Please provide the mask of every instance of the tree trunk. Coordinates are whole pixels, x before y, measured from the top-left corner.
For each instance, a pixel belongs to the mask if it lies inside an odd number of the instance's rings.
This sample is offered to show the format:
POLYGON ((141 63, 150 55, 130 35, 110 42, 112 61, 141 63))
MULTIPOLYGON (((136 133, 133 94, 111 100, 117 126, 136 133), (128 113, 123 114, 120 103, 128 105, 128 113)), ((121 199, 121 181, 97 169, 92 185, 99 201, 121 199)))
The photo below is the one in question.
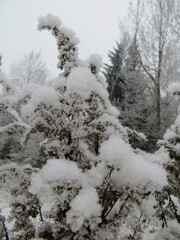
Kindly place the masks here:
POLYGON ((160 84, 157 84, 156 88, 157 92, 156 106, 157 110, 157 114, 156 118, 157 130, 159 134, 161 122, 161 116, 160 112, 161 108, 161 103, 160 98, 161 100, 160 89, 160 84))
POLYGON ((163 10, 162 6, 162 2, 160 0, 159 4, 160 10, 160 17, 159 34, 159 38, 158 61, 157 77, 156 82, 156 87, 157 93, 156 91, 157 97, 157 129, 158 136, 159 138, 159 134, 161 122, 161 113, 160 115, 161 109, 161 98, 160 85, 161 73, 162 69, 163 51, 163 37, 162 24, 163 10))

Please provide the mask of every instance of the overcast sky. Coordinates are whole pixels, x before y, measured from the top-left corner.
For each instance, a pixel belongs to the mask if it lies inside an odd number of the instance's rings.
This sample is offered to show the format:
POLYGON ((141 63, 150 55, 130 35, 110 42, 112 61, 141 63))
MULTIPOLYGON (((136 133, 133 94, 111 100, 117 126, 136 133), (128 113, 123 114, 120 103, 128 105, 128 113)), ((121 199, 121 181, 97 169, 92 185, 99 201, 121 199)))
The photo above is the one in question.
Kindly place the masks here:
POLYGON ((55 39, 47 32, 37 32, 37 20, 38 16, 42 16, 51 13, 60 17, 64 24, 68 27, 74 30, 80 40, 79 49, 81 59, 82 58, 87 58, 92 53, 96 53, 100 54, 105 62, 107 62, 107 52, 112 49, 115 45, 116 40, 118 40, 120 31, 119 28, 119 19, 125 15, 128 6, 129 0, 0 0, 0 51, 3 55, 2 64, 2 70, 8 72, 10 65, 14 62, 16 62, 22 58, 23 54, 31 51, 32 49, 36 51, 42 50, 41 51, 43 59, 54 76, 59 72, 56 67, 57 61, 57 53, 55 39))

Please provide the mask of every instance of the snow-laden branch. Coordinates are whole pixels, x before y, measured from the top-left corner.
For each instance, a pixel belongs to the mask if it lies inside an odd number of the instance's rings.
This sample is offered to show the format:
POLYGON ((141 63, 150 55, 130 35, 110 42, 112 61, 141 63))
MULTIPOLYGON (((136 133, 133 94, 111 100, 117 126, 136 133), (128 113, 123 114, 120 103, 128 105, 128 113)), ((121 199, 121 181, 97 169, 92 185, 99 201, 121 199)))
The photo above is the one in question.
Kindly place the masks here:
POLYGON ((27 124, 23 122, 19 122, 17 121, 15 122, 14 122, 2 127, 0 127, 0 133, 6 132, 10 132, 11 131, 15 128, 18 127, 22 127, 26 129, 29 129, 30 126, 27 124))
POLYGON ((39 22, 37 27, 39 31, 45 30, 49 30, 56 39, 57 41, 57 48, 59 52, 58 58, 59 60, 57 67, 62 70, 64 70, 64 76, 67 77, 71 71, 71 69, 77 66, 78 66, 78 53, 77 44, 79 43, 79 39, 76 37, 74 32, 66 27, 62 26, 62 24, 61 20, 57 17, 50 14, 48 14, 48 15, 44 17, 40 17, 38 20, 39 22))

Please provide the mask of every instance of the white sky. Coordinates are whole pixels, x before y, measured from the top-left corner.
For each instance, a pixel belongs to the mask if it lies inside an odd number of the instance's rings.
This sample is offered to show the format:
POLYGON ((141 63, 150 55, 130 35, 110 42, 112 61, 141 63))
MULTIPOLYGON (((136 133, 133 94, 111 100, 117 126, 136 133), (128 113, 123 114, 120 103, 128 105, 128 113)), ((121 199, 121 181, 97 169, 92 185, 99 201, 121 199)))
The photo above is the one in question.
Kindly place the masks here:
POLYGON ((38 16, 51 13, 60 17, 64 24, 75 32, 80 40, 79 48, 80 58, 87 58, 92 53, 96 53, 100 54, 105 62, 108 62, 107 54, 115 45, 116 40, 118 40, 120 31, 119 26, 119 19, 123 17, 126 13, 129 2, 129 0, 0 0, 0 51, 3 55, 2 64, 2 70, 7 73, 11 64, 21 59, 24 53, 29 53, 32 49, 36 51, 42 50, 41 51, 43 59, 46 63, 48 68, 54 76, 59 72, 56 67, 57 61, 57 52, 55 39, 47 32, 37 32, 37 20, 38 16))

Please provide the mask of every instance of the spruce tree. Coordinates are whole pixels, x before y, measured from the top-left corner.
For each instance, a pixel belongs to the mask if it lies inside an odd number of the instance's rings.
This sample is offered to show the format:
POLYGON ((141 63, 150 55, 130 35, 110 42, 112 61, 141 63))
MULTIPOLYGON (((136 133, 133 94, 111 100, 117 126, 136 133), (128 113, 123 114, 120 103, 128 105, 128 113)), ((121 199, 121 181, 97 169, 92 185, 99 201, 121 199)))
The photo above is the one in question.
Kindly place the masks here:
POLYGON ((138 51, 138 47, 137 42, 135 37, 132 42, 126 37, 122 42, 118 44, 114 51, 109 54, 111 65, 106 64, 105 69, 104 75, 106 76, 108 83, 108 89, 110 96, 111 103, 117 107, 120 112, 119 119, 123 125, 139 132, 143 132, 147 138, 147 142, 142 142, 133 137, 131 140, 132 147, 139 147, 147 151, 152 151, 155 149, 156 141, 153 137, 154 131, 153 132, 152 115, 153 110, 152 97, 148 92, 144 74, 142 72, 138 51))
POLYGON ((147 126, 146 125, 146 114, 147 110, 146 103, 147 102, 146 87, 144 79, 144 77, 141 71, 136 40, 134 40, 130 45, 127 50, 126 55, 124 59, 124 64, 122 70, 124 74, 125 78, 126 88, 124 89, 125 95, 124 93, 125 96, 123 101, 119 103, 119 106, 121 114, 120 119, 121 117, 121 122, 132 129, 142 132, 142 131, 146 131, 147 126))
POLYGON ((104 74, 108 84, 108 88, 107 88, 109 93, 109 97, 112 103, 117 106, 119 103, 123 101, 124 97, 125 79, 124 73, 123 73, 122 69, 123 65, 123 61, 125 57, 125 51, 126 47, 125 45, 125 41, 121 43, 116 42, 117 45, 115 49, 114 47, 114 50, 109 52, 108 56, 110 61, 110 66, 109 64, 105 64, 105 69, 104 74))

